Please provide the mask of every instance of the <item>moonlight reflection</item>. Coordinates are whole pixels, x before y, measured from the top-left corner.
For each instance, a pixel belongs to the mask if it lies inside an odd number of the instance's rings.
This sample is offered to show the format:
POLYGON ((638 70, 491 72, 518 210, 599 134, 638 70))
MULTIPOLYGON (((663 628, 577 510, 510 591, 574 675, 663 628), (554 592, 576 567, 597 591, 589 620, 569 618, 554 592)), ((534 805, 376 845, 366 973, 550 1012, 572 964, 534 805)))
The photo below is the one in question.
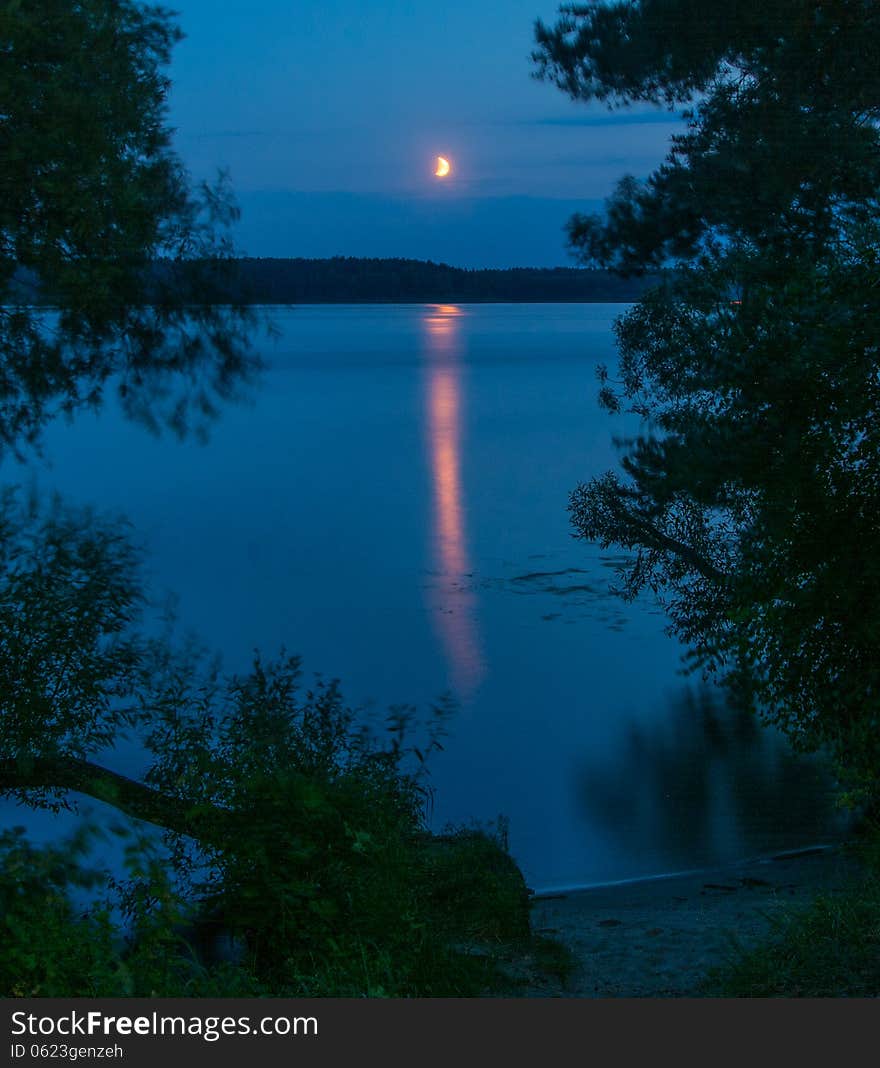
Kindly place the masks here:
POLYGON ((457 305, 431 305, 422 318, 427 374, 426 383, 427 433, 433 495, 432 541, 436 579, 429 589, 429 602, 449 666, 450 681, 457 696, 466 699, 473 693, 485 674, 485 667, 475 615, 475 597, 468 585, 471 568, 468 555, 461 473, 461 345, 458 320, 463 313, 457 305))

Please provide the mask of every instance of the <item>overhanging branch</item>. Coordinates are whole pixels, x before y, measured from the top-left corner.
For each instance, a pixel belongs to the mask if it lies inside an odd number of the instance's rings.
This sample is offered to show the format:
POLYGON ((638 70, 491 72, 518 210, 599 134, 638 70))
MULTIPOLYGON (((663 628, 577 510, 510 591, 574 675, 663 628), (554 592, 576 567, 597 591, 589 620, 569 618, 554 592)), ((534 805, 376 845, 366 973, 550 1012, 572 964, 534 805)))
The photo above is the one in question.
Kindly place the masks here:
POLYGON ((659 549, 674 554, 711 582, 722 583, 726 578, 725 574, 691 547, 666 534, 648 522, 629 514, 627 518, 634 529, 638 532, 642 544, 649 548, 659 549))
POLYGON ((693 547, 663 531, 643 515, 627 506, 626 499, 636 497, 633 493, 625 489, 612 472, 575 488, 571 495, 569 509, 575 529, 587 540, 598 540, 607 545, 616 544, 630 549, 640 547, 672 554, 710 582, 721 585, 728 580, 726 574, 693 547))
POLYGON ((124 814, 182 835, 204 840, 216 836, 218 827, 229 818, 229 813, 217 808, 201 806, 196 809, 177 799, 169 797, 144 784, 86 760, 72 757, 28 757, 20 760, 0 759, 0 792, 19 790, 48 789, 68 790, 83 794, 111 805, 124 814))

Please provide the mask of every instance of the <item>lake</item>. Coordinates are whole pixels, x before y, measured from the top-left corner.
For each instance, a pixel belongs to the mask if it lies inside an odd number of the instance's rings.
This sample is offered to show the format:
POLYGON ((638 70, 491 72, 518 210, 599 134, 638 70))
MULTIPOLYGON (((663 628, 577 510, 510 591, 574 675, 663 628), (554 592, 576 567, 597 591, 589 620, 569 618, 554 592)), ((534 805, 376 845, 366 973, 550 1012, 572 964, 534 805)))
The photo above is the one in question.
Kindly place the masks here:
POLYGON ((835 831, 827 775, 818 763, 792 758, 778 740, 725 707, 698 679, 680 675, 680 648, 664 631, 664 614, 649 601, 626 605, 609 592, 617 556, 572 539, 566 510, 568 493, 578 482, 615 465, 613 435, 626 431, 597 408, 595 364, 615 362, 612 320, 625 309, 619 305, 531 305, 309 306, 270 309, 280 336, 263 344, 268 369, 251 402, 226 409, 205 444, 153 437, 109 408, 49 429, 45 460, 32 465, 38 486, 127 515, 147 550, 152 592, 177 594, 179 617, 236 670, 247 668, 253 649, 300 653, 306 673, 339 678, 348 702, 381 710, 397 704, 427 709, 446 693, 457 701, 442 751, 432 759, 433 827, 506 819, 511 851, 537 890, 707 866, 823 840, 835 831))

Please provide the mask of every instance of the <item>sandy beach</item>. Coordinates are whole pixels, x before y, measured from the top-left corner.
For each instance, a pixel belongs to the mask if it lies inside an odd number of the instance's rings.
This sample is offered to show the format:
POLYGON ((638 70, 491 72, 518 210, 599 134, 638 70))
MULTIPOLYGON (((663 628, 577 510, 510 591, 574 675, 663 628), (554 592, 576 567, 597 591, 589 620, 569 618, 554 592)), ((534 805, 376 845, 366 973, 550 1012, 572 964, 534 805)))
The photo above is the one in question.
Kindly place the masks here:
POLYGON ((725 962, 738 947, 749 947, 768 935, 784 910, 810 902, 817 895, 837 892, 860 871, 856 859, 838 846, 822 846, 724 868, 534 897, 531 908, 532 932, 561 941, 572 951, 579 963, 566 986, 552 983, 530 988, 529 996, 584 997, 699 997, 703 981, 711 969, 725 962))

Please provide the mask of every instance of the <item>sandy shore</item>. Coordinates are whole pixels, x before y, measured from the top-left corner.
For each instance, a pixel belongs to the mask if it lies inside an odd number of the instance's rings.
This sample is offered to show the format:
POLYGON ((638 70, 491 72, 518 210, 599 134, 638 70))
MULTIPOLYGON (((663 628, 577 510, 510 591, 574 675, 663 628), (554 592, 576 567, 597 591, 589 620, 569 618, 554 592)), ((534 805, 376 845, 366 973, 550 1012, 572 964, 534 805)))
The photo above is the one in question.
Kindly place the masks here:
POLYGON ((598 997, 675 997, 700 995, 700 984, 711 969, 725 961, 737 946, 749 947, 770 933, 774 918, 793 905, 806 904, 818 894, 838 891, 859 872, 856 860, 840 848, 829 846, 755 861, 728 868, 549 895, 537 895, 532 901, 531 918, 533 933, 554 938, 571 948, 579 965, 565 988, 557 984, 530 988, 529 996, 598 997))

